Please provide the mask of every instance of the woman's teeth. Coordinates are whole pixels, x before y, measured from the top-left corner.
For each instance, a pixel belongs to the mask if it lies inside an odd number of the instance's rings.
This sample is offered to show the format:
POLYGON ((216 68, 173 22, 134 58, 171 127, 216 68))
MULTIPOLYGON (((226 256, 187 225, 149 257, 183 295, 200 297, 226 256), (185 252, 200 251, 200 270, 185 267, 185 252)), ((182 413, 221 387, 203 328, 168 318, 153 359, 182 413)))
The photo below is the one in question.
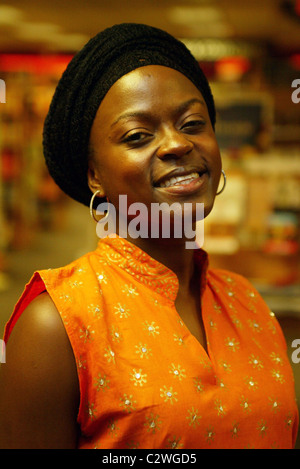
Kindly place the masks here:
POLYGON ((190 181, 199 177, 199 174, 195 172, 188 175, 173 177, 164 182, 160 184, 160 187, 165 188, 163 187, 168 187, 180 183, 180 185, 186 185, 192 182, 190 181))

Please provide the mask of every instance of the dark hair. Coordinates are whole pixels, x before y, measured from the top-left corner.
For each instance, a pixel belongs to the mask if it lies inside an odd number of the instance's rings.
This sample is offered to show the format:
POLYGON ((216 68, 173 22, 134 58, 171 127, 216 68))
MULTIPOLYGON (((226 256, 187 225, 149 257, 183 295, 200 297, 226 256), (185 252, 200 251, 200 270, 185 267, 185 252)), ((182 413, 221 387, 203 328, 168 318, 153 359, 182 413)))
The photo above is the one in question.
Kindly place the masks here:
POLYGON ((62 76, 56 88, 44 126, 43 139, 44 154, 50 174, 61 189, 70 196, 83 204, 88 205, 92 194, 88 186, 87 178, 90 132, 96 113, 103 98, 113 84, 124 75, 137 68, 148 65, 162 65, 175 69, 188 77, 201 92, 205 100, 213 128, 215 124, 215 109, 213 97, 207 80, 197 61, 183 43, 164 31, 150 26, 132 23, 124 23, 106 29, 95 36, 74 56, 62 76))

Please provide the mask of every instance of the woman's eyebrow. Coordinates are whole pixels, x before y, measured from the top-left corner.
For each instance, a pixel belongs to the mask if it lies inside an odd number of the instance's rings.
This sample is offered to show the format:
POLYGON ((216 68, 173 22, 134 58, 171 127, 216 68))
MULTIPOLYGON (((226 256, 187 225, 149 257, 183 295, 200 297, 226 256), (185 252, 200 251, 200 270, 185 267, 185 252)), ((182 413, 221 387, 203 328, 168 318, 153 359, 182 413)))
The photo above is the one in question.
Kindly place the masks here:
MULTIPOLYGON (((122 120, 124 120, 132 118, 149 119, 149 112, 140 110, 142 111, 129 111, 122 114, 111 124, 111 127, 113 127, 122 120)), ((179 105, 178 107, 174 109, 174 114, 178 114, 177 115, 182 113, 192 105, 197 103, 203 105, 201 106, 205 106, 205 102, 202 99, 198 98, 193 98, 179 105)))
POLYGON ((201 106, 205 106, 205 101, 199 98, 193 98, 181 104, 175 109, 175 113, 177 114, 181 114, 194 104, 201 104, 201 106))
POLYGON ((112 128, 114 126, 122 120, 124 120, 132 118, 138 118, 145 119, 147 116, 149 119, 149 113, 145 111, 131 111, 124 113, 117 118, 111 125, 112 128))

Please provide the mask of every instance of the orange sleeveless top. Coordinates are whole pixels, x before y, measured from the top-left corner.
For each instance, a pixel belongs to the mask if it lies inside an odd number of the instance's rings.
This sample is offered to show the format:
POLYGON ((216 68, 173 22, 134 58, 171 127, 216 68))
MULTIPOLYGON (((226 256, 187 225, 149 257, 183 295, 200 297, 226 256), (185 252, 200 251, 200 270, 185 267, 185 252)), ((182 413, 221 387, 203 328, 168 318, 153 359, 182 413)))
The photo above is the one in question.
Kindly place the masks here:
POLYGON ((78 418, 81 432, 78 448, 126 449, 135 448, 157 449, 168 448, 188 449, 211 448, 293 448, 298 430, 298 414, 295 398, 293 377, 286 351, 285 340, 275 317, 249 282, 241 276, 225 271, 208 269, 207 255, 202 249, 195 251, 195 261, 203 273, 199 288, 208 351, 207 353, 182 321, 174 306, 178 288, 178 279, 174 273, 125 239, 117 237, 101 239, 96 250, 87 254, 63 268, 39 271, 34 274, 18 303, 5 331, 6 341, 19 316, 32 299, 45 290, 50 294, 61 316, 71 344, 77 364, 81 396, 78 418))

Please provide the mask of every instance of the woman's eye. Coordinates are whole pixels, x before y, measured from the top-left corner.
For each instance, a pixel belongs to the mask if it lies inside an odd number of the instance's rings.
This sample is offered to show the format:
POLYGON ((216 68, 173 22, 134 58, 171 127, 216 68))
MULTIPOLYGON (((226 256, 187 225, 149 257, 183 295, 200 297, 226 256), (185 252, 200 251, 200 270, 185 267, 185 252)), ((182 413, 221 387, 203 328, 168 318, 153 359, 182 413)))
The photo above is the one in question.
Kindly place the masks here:
POLYGON ((136 144, 140 143, 144 141, 151 136, 149 134, 145 132, 139 131, 140 132, 135 132, 125 136, 123 140, 123 142, 127 143, 136 144))
POLYGON ((182 129, 186 130, 197 131, 203 128, 205 124, 206 123, 202 120, 191 120, 183 124, 182 129))

